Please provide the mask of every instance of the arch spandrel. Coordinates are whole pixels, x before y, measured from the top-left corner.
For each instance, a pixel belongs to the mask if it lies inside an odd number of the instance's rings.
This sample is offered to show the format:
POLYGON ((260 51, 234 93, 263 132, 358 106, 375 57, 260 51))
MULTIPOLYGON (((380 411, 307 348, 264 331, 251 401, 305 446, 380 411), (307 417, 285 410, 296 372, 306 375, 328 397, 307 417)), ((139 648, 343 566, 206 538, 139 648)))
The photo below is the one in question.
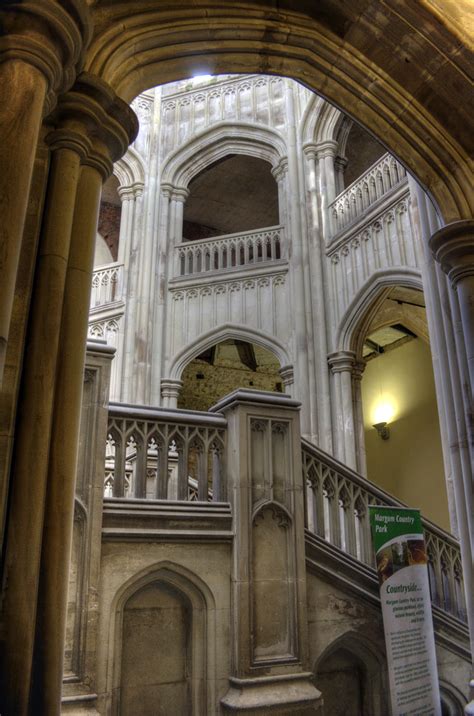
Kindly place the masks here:
POLYGON ((323 6, 293 1, 290 11, 259 2, 217 4, 209 2, 191 6, 187 3, 175 4, 172 9, 150 0, 146 2, 125 2, 105 8, 99 1, 93 10, 97 30, 86 57, 86 69, 107 81, 127 102, 148 87, 189 77, 198 67, 210 73, 262 73, 288 76, 301 82, 339 107, 374 134, 417 178, 437 202, 446 223, 471 216, 474 202, 472 191, 472 132, 468 131, 474 112, 468 100, 473 96, 468 73, 471 61, 469 48, 460 45, 453 22, 429 1, 405 3, 393 9, 386 5, 380 13, 379 3, 367 2, 364 11, 347 4, 343 7, 335 0, 328 0, 323 6))

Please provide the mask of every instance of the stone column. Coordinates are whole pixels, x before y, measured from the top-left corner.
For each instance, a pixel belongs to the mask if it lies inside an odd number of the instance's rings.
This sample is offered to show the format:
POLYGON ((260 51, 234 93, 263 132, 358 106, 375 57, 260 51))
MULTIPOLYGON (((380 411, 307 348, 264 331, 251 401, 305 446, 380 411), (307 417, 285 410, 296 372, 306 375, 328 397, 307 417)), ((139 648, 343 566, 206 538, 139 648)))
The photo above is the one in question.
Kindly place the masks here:
POLYGON ((221 702, 224 713, 261 714, 315 714, 320 706, 320 694, 312 683, 312 674, 308 672, 305 551, 304 538, 304 505, 299 418, 299 404, 288 396, 254 391, 236 390, 212 408, 212 412, 223 412, 228 422, 228 494, 233 507, 234 533, 232 578, 233 626, 232 673, 229 690, 221 702))
POLYGON ((362 476, 367 477, 367 468, 365 442, 365 433, 363 412, 361 382, 366 365, 365 361, 356 361, 353 367, 352 374, 353 398, 354 419, 355 427, 356 467, 357 470, 362 476))
POLYGON ((0 230, 0 273, 2 277, 0 284, 0 386, 2 379, 18 263, 37 143, 43 116, 55 102, 56 93, 63 91, 72 84, 82 49, 89 39, 87 4, 81 0, 73 0, 66 6, 52 0, 45 0, 41 3, 10 2, 0 8, 0 25, 2 29, 0 40, 0 168, 0 212, 2 219, 0 230))
POLYGON ((466 387, 470 384, 464 347, 464 334, 458 325, 462 320, 456 318, 459 308, 456 294, 449 285, 448 279, 433 258, 433 253, 429 245, 432 236, 437 236, 439 229, 439 218, 430 200, 418 184, 409 177, 413 224, 414 230, 423 249, 424 257, 422 265, 423 288, 425 296, 439 414, 440 418, 448 497, 450 509, 451 528, 460 542, 467 615, 470 633, 471 649, 474 654, 474 634, 473 571, 472 556, 474 548, 472 435, 472 404, 470 392, 466 387))
POLYGON ((72 519, 78 425, 97 213, 102 178, 111 168, 111 161, 120 157, 136 129, 131 110, 98 81, 83 74, 72 91, 63 96, 50 122, 55 128, 48 137, 53 153, 32 305, 22 384, 21 417, 15 443, 11 477, 12 483, 5 564, 4 621, 5 641, 3 671, 9 677, 2 691, 6 713, 18 713, 59 713, 65 613, 72 519), (33 649, 35 672, 31 690, 33 649), (32 448, 34 452, 34 477, 32 481, 32 448), (124 116, 129 126, 123 129, 124 116))
POLYGON ((317 157, 318 153, 316 145, 310 144, 304 146, 304 153, 306 157, 305 175, 309 201, 308 211, 309 215, 310 251, 311 280, 313 295, 313 303, 312 314, 313 320, 316 358, 315 365, 316 386, 318 399, 316 405, 318 411, 319 445, 325 451, 332 453, 331 404, 330 398, 329 375, 327 364, 328 345, 327 322, 331 320, 328 308, 331 301, 327 285, 327 278, 325 268, 326 257, 325 252, 325 239, 322 232, 320 217, 317 157))
POLYGON ((122 207, 121 216, 118 261, 123 264, 122 299, 126 304, 127 310, 120 322, 117 353, 114 360, 115 364, 110 389, 110 400, 128 402, 125 393, 125 371, 127 348, 130 332, 134 340, 136 283, 138 271, 137 260, 137 239, 134 235, 135 217, 138 199, 143 195, 143 184, 136 182, 131 186, 121 185, 118 190, 122 207))
POLYGON ((353 470, 357 470, 355 431, 352 378, 355 362, 355 354, 351 351, 340 351, 327 356, 334 383, 333 420, 336 442, 336 457, 353 470))
POLYGON ((102 183, 112 172, 113 162, 121 157, 137 133, 138 125, 133 111, 97 79, 82 74, 70 93, 62 99, 58 109, 58 115, 76 113, 75 121, 81 120, 92 143, 91 149, 84 159, 76 195, 62 314, 58 368, 56 379, 41 562, 41 573, 39 586, 32 702, 34 713, 60 714, 60 706, 70 557, 74 508, 75 482, 89 307, 95 242, 102 183))
POLYGON ((169 254, 168 241, 171 187, 162 185, 159 203, 158 234, 157 238, 158 248, 157 283, 154 295, 154 308, 153 353, 154 359, 152 367, 151 392, 152 405, 160 405, 162 400, 161 379, 167 358, 166 353, 171 351, 171 346, 166 342, 166 338, 168 330, 167 326, 170 319, 166 316, 168 267, 173 259, 169 254))
POLYGON ((474 220, 463 220, 447 225, 436 232, 431 238, 429 243, 434 257, 441 265, 443 271, 447 274, 453 288, 457 292, 460 310, 471 388, 471 401, 473 397, 474 385, 474 220))
POLYGON ((76 132, 62 128, 52 133, 49 138, 52 154, 49 182, 34 284, 19 401, 19 410, 10 477, 9 511, 6 525, 7 541, 4 566, 3 633, 4 642, 0 650, 4 656, 0 675, 5 679, 0 688, 0 711, 27 714, 33 651, 42 535, 53 405, 63 298, 76 189, 80 172, 80 163, 88 148, 87 140, 76 132))

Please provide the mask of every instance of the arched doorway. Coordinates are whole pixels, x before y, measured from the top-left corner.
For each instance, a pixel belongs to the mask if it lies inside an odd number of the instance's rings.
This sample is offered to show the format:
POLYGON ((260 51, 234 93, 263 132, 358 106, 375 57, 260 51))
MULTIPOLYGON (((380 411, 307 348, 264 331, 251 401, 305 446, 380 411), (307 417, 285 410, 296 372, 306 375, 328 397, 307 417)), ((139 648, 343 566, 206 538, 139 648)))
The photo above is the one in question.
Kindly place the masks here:
POLYGON ((406 504, 420 508, 424 516, 449 531, 450 523, 438 411, 426 314, 425 299, 422 291, 411 286, 396 285, 382 291, 367 310, 368 318, 357 341, 359 357, 365 365, 361 383, 361 389, 365 452, 368 478, 406 504))

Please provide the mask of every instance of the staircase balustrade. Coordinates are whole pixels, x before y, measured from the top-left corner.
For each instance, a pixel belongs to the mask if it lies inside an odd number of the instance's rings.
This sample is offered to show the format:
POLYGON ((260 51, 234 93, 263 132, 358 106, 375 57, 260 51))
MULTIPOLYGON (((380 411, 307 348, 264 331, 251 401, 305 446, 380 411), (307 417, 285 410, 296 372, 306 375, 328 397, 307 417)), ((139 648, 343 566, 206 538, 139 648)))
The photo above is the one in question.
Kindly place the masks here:
MULTIPOLYGON (((306 487, 306 526, 308 530, 362 562, 375 568, 375 560, 370 530, 368 509, 370 505, 405 506, 401 502, 306 441, 302 442, 303 474, 306 487)), ((424 518, 423 523, 428 559, 428 569, 432 603, 461 621, 467 622, 459 544, 453 537, 424 518)))
POLYGON ((274 226, 255 231, 241 233, 229 234, 214 238, 182 243, 175 248, 176 265, 174 274, 181 277, 248 268, 265 263, 277 261, 284 258, 283 231, 283 226, 274 226))
MULTIPOLYGON (((226 452, 227 422, 221 414, 192 411, 156 409, 110 403, 106 450, 104 496, 110 498, 182 501, 189 502, 221 502, 227 500, 226 452)), ((376 568, 370 531, 368 509, 369 505, 404 506, 393 497, 304 439, 302 445, 303 478, 305 486, 305 526, 310 532, 366 565, 376 568)), ((463 622, 467 622, 459 544, 453 537, 427 520, 423 519, 428 560, 428 571, 433 604, 463 622)))
POLYGON ((371 206, 391 192, 396 187, 406 180, 406 170, 390 154, 386 154, 372 166, 358 179, 346 188, 329 206, 329 218, 332 238, 340 232, 347 226, 363 215, 371 206))
POLYGON ((156 410, 112 403, 109 408, 109 421, 107 438, 104 492, 104 497, 196 501, 221 501, 226 499, 224 476, 226 421, 223 417, 190 411, 156 410))
POLYGON ((123 264, 115 263, 111 263, 94 269, 93 273, 90 306, 91 309, 115 302, 121 298, 122 290, 123 264))

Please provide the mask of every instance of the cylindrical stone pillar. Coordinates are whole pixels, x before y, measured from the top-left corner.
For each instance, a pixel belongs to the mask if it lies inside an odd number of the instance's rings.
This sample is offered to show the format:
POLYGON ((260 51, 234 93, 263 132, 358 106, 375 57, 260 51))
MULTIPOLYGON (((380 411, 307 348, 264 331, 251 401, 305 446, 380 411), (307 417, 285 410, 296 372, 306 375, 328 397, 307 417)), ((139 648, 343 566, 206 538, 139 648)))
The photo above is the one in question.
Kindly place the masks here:
POLYGON ((64 290, 77 183, 79 178, 81 158, 87 150, 87 143, 79 135, 60 130, 49 137, 53 151, 44 219, 33 291, 29 333, 27 337, 22 382, 19 403, 19 416, 12 461, 10 499, 4 572, 5 587, 3 604, 4 634, 2 677, 6 679, 1 688, 1 710, 5 712, 26 714, 28 710, 36 615, 36 599, 39 577, 41 548, 54 394, 64 290), (32 462, 32 449, 34 453, 34 468, 32 462))
POLYGON ((18 263, 37 143, 43 116, 55 101, 55 93, 66 90, 74 80, 76 65, 84 44, 88 39, 87 6, 79 0, 72 0, 69 4, 73 10, 71 14, 63 5, 52 0, 43 0, 42 3, 3 2, 0 12, 0 130, 0 212, 2 219, 0 230, 0 273, 2 277, 0 284, 0 386, 2 380, 18 263))
POLYGON ((435 260, 439 262, 450 280, 454 290, 457 291, 464 337, 466 354, 471 385, 471 400, 474 392, 474 220, 464 220, 449 224, 438 231, 431 237, 430 244, 435 260))
POLYGON ((38 621, 36 635, 34 686, 32 702, 37 713, 59 714, 62 679, 69 570, 73 520, 75 483, 74 474, 76 468, 89 307, 96 230, 102 183, 102 176, 94 167, 83 166, 77 191, 62 317, 53 416, 48 482, 42 550, 41 571, 38 596, 38 621))

